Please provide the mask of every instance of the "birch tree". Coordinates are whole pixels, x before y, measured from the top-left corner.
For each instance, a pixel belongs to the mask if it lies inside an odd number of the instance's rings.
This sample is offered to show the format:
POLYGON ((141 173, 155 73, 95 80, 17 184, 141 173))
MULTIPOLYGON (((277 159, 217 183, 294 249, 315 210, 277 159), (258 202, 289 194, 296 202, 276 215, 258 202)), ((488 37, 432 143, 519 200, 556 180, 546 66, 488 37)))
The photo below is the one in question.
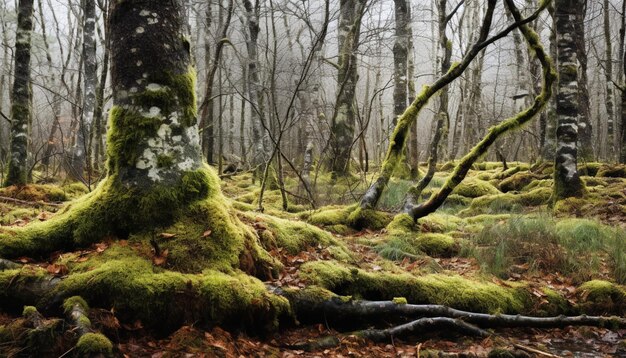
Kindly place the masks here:
POLYGON ((31 70, 30 66, 31 52, 31 39, 33 27, 33 0, 20 0, 18 7, 18 22, 16 34, 15 51, 14 80, 12 94, 9 160, 8 170, 4 185, 25 185, 28 180, 28 147, 30 135, 31 109, 31 95, 30 82, 31 70))
POLYGON ((576 12, 578 7, 582 6, 581 0, 555 0, 555 20, 557 47, 558 54, 557 61, 559 77, 557 87, 557 102, 556 107, 557 123, 557 136, 555 160, 553 202, 572 196, 582 196, 585 189, 577 169, 577 151, 579 104, 578 69, 574 22, 578 19, 576 12))

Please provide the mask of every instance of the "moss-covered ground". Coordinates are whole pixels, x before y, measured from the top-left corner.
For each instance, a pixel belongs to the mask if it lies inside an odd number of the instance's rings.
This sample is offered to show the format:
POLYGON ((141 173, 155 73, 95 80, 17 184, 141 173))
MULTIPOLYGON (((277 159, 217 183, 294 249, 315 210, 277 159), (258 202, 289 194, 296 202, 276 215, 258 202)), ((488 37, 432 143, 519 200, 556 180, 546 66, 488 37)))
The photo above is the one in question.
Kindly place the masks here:
MULTIPOLYGON (((337 295, 350 298, 415 303, 434 303, 477 312, 538 315, 581 314, 626 315, 626 178, 620 167, 590 163, 581 169, 589 193, 585 198, 564 200, 548 208, 552 182, 550 169, 536 170, 526 163, 510 163, 506 172, 499 163, 484 162, 477 164, 440 210, 415 222, 407 214, 396 215, 412 182, 393 178, 384 194, 378 211, 357 212, 354 204, 370 183, 371 176, 332 179, 329 174, 318 174, 315 191, 318 207, 312 210, 294 176, 286 176, 291 210, 283 211, 279 190, 267 190, 264 196, 265 213, 257 213, 259 185, 246 173, 225 178, 220 182, 225 200, 212 206, 207 202, 193 204, 179 221, 153 232, 132 234, 122 240, 111 237, 44 258, 21 257, 24 268, 0 271, 0 356, 23 350, 44 356, 58 354, 64 348, 84 349, 86 345, 96 345, 106 354, 149 355, 164 351, 168 357, 209 351, 218 356, 236 346, 244 356, 261 351, 265 354, 298 353, 284 346, 334 332, 332 326, 293 326, 295 310, 287 298, 269 292, 268 285, 292 292, 286 296, 319 301, 337 295), (88 316, 94 327, 112 341, 112 348, 97 335, 74 337, 59 336, 45 352, 34 350, 30 327, 22 314, 24 304, 35 306, 48 317, 56 316, 48 307, 60 297, 81 296, 91 308, 88 316), (11 289, 53 277, 62 279, 52 292, 15 297, 11 289), (219 242, 229 229, 238 231, 242 242, 219 242), (256 242, 239 257, 224 248, 256 242), (234 223, 232 228, 210 225, 206 218, 234 223), (230 335, 244 331, 258 338, 230 335)), ((25 202, 0 201, 0 230, 13 230, 28 223, 51 221, 60 205, 87 191, 76 183, 1 189, 0 195, 25 202)), ((540 333, 514 330, 501 333, 494 343, 466 340, 454 349, 444 343, 450 339, 431 336, 408 342, 398 341, 393 348, 347 339, 342 346, 329 350, 328 355, 359 351, 366 356, 384 356, 400 350, 414 357, 416 342, 424 344, 420 357, 426 350, 469 351, 482 347, 508 346, 519 337, 541 339, 540 333)), ((601 347, 606 329, 570 329, 556 333, 566 342, 586 334, 601 347)), ((426 199, 443 184, 452 165, 443 164, 421 197, 426 199)), ((45 325, 49 332, 61 332, 56 318, 50 318, 45 325)), ((549 344, 541 347, 544 351, 564 352, 549 344)), ((610 342, 619 347, 619 336, 610 342)))

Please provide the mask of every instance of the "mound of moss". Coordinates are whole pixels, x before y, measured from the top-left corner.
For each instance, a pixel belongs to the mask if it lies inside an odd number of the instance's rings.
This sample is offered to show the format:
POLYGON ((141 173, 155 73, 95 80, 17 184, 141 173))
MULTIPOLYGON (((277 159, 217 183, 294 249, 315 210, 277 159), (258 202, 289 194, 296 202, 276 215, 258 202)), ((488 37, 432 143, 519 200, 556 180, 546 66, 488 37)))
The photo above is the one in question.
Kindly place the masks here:
POLYGON ((453 193, 464 197, 470 198, 474 198, 486 195, 493 195, 501 193, 498 189, 488 182, 486 181, 474 178, 467 178, 460 183, 454 190, 453 193))
POLYGON ((490 312, 519 313, 524 312, 529 308, 530 296, 525 290, 502 287, 489 282, 474 281, 455 275, 430 274, 421 276, 416 276, 406 273, 368 272, 357 268, 344 266, 336 262, 328 261, 308 262, 301 267, 300 276, 310 283, 320 286, 342 295, 348 295, 371 300, 391 300, 395 297, 404 297, 408 302, 421 304, 429 303, 446 305, 460 309, 477 312, 490 312))

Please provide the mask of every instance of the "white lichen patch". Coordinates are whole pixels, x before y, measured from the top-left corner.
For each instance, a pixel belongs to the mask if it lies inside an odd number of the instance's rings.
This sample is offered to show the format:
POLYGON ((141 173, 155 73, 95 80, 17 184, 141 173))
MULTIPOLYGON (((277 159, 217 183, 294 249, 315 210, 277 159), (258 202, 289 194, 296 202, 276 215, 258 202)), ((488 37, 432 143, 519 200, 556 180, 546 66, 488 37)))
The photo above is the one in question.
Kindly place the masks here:
POLYGON ((144 28, 140 26, 141 27, 137 27, 135 31, 138 34, 142 34, 146 31, 145 30, 144 28))
MULTIPOLYGON (((155 136, 146 141, 147 146, 143 151, 136 163, 136 169, 147 170, 147 175, 153 182, 161 181, 167 175, 180 170, 186 171, 195 169, 199 165, 198 160, 189 154, 195 151, 189 150, 190 146, 199 146, 199 138, 197 125, 187 129, 183 134, 179 134, 173 135, 173 129, 179 127, 178 120, 179 115, 176 111, 167 116, 167 120, 160 125, 155 136), (159 167, 159 159, 163 157, 173 158, 174 166, 159 167)), ((148 112, 143 112, 142 115, 148 118, 152 118, 158 116, 162 116, 161 108, 155 107, 151 107, 148 112)))

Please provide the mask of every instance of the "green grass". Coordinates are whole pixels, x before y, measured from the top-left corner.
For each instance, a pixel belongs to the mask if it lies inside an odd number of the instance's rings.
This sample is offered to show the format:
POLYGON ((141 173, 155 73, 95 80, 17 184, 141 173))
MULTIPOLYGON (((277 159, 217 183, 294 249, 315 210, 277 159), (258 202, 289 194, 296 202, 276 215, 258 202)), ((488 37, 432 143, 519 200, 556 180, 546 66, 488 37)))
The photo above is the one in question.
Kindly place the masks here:
POLYGON ((503 224, 490 224, 477 234, 473 240, 466 241, 461 251, 462 255, 476 258, 482 265, 483 270, 502 278, 508 278, 512 265, 525 265, 530 271, 557 272, 565 274, 580 282, 599 277, 603 261, 609 260, 614 278, 618 283, 626 282, 626 234, 623 230, 611 228, 593 220, 583 219, 566 219, 558 221, 551 217, 546 212, 537 216, 515 216, 503 224))

